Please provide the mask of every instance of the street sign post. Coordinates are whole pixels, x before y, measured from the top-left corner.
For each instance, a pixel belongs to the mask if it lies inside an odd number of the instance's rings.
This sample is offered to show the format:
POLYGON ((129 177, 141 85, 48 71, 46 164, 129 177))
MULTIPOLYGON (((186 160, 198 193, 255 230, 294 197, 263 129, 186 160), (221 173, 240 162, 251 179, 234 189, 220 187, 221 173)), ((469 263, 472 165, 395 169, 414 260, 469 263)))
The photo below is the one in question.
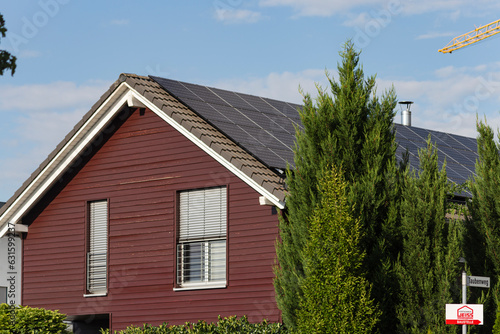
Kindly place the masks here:
MULTIPOLYGON (((490 288, 490 277, 472 276, 467 276, 465 269, 462 272, 462 304, 446 304, 446 324, 455 325, 462 325, 462 334, 467 334, 467 325, 483 325, 483 305, 479 304, 467 304, 467 286, 473 287, 490 288)), ((459 262, 466 263, 465 259, 461 258, 459 262)))
POLYGON ((467 276, 467 286, 474 287, 490 288, 490 277, 471 276, 467 276))

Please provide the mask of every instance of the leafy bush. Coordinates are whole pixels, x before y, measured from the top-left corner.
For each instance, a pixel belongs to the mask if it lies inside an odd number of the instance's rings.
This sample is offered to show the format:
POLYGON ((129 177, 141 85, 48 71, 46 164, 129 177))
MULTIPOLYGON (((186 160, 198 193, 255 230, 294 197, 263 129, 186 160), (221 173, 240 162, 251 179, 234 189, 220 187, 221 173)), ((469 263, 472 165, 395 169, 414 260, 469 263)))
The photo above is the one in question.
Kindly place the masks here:
MULTIPOLYGON (((237 333, 260 334, 284 334, 288 333, 282 324, 269 323, 265 320, 258 324, 253 324, 249 323, 246 317, 237 318, 236 316, 231 316, 233 317, 223 318, 219 317, 218 323, 208 323, 201 320, 196 323, 187 323, 183 325, 170 326, 166 323, 158 326, 152 326, 148 324, 143 325, 143 327, 131 326, 124 330, 117 332, 115 330, 115 334, 210 334, 224 334, 237 333)), ((109 330, 101 330, 101 334, 109 334, 109 330)))
POLYGON ((13 308, 6 304, 0 304, 0 334, 35 334, 39 333, 48 334, 70 334, 67 330, 67 325, 63 322, 67 316, 56 311, 20 306, 13 308))

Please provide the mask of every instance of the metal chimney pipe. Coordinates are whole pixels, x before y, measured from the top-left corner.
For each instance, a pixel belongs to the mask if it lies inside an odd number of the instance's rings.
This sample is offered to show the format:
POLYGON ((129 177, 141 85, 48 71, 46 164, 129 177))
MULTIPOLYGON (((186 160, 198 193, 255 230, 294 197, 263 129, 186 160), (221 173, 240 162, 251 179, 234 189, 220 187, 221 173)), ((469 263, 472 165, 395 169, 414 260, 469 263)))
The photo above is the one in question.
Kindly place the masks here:
POLYGON ((399 103, 401 106, 406 105, 406 109, 405 110, 401 110, 401 124, 407 126, 411 126, 411 113, 410 108, 413 103, 412 101, 400 101, 399 103))

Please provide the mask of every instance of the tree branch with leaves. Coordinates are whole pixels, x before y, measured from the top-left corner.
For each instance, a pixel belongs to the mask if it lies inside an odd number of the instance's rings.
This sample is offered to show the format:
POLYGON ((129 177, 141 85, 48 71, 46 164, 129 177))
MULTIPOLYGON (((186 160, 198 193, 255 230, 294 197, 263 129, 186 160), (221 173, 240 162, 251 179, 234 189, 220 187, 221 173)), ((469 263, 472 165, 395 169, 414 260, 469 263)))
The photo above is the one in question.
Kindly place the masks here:
MULTIPOLYGON (((11 75, 14 75, 16 68, 16 64, 17 58, 7 51, 3 50, 0 50, 0 75, 4 75, 4 71, 9 70, 11 71, 11 75)), ((0 30, 1 38, 5 38, 6 36, 7 29, 5 26, 5 21, 2 14, 0 14, 0 30)))

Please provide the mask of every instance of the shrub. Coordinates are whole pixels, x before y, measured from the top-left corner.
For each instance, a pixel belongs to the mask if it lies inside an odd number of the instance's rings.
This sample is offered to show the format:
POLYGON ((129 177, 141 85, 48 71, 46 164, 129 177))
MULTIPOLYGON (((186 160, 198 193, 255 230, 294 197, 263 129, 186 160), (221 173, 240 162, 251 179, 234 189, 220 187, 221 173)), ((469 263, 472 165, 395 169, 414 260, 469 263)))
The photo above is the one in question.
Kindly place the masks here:
POLYGON ((19 306, 12 308, 6 304, 0 304, 0 334, 26 334, 24 333, 35 334, 39 333, 48 334, 70 334, 67 330, 67 325, 63 322, 67 316, 56 311, 48 310, 37 308, 33 308, 25 306, 19 306))
MULTIPOLYGON (((251 324, 246 317, 237 318, 236 316, 231 316, 233 317, 223 318, 219 317, 218 323, 208 323, 201 320, 196 323, 187 323, 183 325, 174 325, 170 326, 166 323, 158 326, 153 326, 146 324, 141 327, 131 326, 124 330, 117 332, 115 330, 115 334, 222 334, 237 333, 260 334, 286 334, 287 332, 283 325, 274 323, 269 323, 265 320, 258 324, 251 324)), ((109 334, 109 330, 101 330, 101 334, 109 334)))

